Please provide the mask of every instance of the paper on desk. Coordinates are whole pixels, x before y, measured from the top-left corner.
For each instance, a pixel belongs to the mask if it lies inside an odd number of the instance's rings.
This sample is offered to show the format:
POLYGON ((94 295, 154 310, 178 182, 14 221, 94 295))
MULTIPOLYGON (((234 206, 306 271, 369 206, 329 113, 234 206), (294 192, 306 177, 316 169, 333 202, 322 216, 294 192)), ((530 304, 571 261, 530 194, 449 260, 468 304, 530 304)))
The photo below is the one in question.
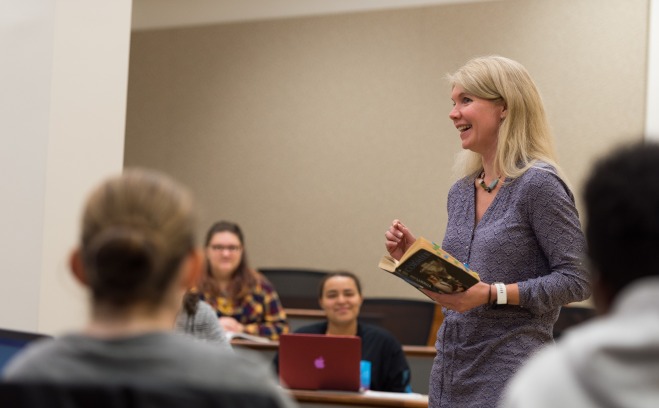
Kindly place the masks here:
POLYGON ((244 333, 240 333, 232 332, 226 331, 228 332, 225 332, 228 339, 230 341, 233 339, 242 339, 251 341, 259 343, 269 343, 271 342, 268 338, 251 335, 244 333))
POLYGON ((366 390, 362 395, 366 397, 379 398, 399 399, 404 400, 428 401, 428 395, 416 393, 403 393, 389 392, 366 390))

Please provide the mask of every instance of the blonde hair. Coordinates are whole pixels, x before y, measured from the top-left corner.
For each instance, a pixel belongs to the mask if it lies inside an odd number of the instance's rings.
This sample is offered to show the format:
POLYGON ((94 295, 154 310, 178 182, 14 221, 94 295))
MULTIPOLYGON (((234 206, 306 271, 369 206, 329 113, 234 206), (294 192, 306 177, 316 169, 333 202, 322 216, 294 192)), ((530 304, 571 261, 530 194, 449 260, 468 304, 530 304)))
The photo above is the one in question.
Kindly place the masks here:
POLYGON ((160 305, 167 290, 174 280, 183 258, 194 248, 195 222, 192 199, 186 190, 164 175, 151 171, 135 169, 125 171, 123 175, 108 179, 95 189, 88 198, 83 212, 81 238, 81 252, 93 303, 116 308, 125 308, 140 302, 154 307, 160 305))
MULTIPOLYGON (((507 110, 507 116, 500 125, 494 162, 495 169, 502 177, 515 178, 520 176, 538 160, 552 165, 561 176, 561 171, 557 163, 550 130, 541 98, 536 86, 526 69, 519 62, 500 56, 485 56, 472 59, 454 73, 447 76, 451 87, 460 86, 468 93, 477 97, 493 101, 502 101, 507 110)), ((482 158, 480 154, 465 149, 458 156, 454 168, 459 177, 471 176, 482 170, 482 158)))

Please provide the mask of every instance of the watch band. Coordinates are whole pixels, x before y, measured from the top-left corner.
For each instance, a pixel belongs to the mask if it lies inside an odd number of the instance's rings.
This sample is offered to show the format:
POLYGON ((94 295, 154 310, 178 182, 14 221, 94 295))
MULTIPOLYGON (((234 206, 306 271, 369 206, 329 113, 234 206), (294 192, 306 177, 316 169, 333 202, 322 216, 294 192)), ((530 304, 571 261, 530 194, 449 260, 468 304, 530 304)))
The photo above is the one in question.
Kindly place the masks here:
POLYGON ((498 305, 502 305, 507 304, 507 292, 505 284, 500 282, 495 282, 494 285, 496 289, 497 298, 496 300, 496 304, 498 305))

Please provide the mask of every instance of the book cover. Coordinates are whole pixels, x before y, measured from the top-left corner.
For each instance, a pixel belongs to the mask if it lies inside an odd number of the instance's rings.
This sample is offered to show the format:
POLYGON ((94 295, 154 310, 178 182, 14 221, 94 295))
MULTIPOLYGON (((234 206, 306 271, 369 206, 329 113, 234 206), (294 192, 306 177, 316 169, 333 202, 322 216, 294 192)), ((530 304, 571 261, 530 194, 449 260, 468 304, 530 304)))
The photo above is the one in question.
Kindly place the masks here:
POLYGON ((379 263, 380 268, 397 276, 418 289, 426 289, 438 293, 450 293, 463 292, 480 280, 477 274, 467 268, 460 262, 437 245, 420 236, 399 261, 386 254, 379 263))

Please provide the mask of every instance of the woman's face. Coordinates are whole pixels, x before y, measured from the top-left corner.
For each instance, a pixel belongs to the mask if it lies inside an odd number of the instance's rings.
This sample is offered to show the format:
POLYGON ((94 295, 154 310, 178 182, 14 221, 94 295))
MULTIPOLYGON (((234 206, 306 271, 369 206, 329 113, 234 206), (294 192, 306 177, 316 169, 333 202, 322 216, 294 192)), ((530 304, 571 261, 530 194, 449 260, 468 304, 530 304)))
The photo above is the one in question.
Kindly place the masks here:
POLYGON ((492 101, 480 98, 467 93, 461 86, 457 85, 452 90, 451 97, 454 106, 449 115, 455 126, 459 130, 463 149, 467 149, 485 156, 494 155, 496 148, 498 132, 501 123, 507 113, 504 104, 499 101, 492 101))
POLYGON ((213 276, 217 278, 224 279, 230 278, 233 273, 241 262, 243 249, 239 237, 231 232, 226 231, 216 233, 213 235, 206 248, 206 256, 209 262, 213 276))
POLYGON ((355 281, 352 278, 343 276, 336 276, 327 280, 324 285, 322 296, 319 302, 321 307, 325 312, 329 321, 334 324, 346 324, 357 320, 362 302, 362 298, 358 291, 355 281))

